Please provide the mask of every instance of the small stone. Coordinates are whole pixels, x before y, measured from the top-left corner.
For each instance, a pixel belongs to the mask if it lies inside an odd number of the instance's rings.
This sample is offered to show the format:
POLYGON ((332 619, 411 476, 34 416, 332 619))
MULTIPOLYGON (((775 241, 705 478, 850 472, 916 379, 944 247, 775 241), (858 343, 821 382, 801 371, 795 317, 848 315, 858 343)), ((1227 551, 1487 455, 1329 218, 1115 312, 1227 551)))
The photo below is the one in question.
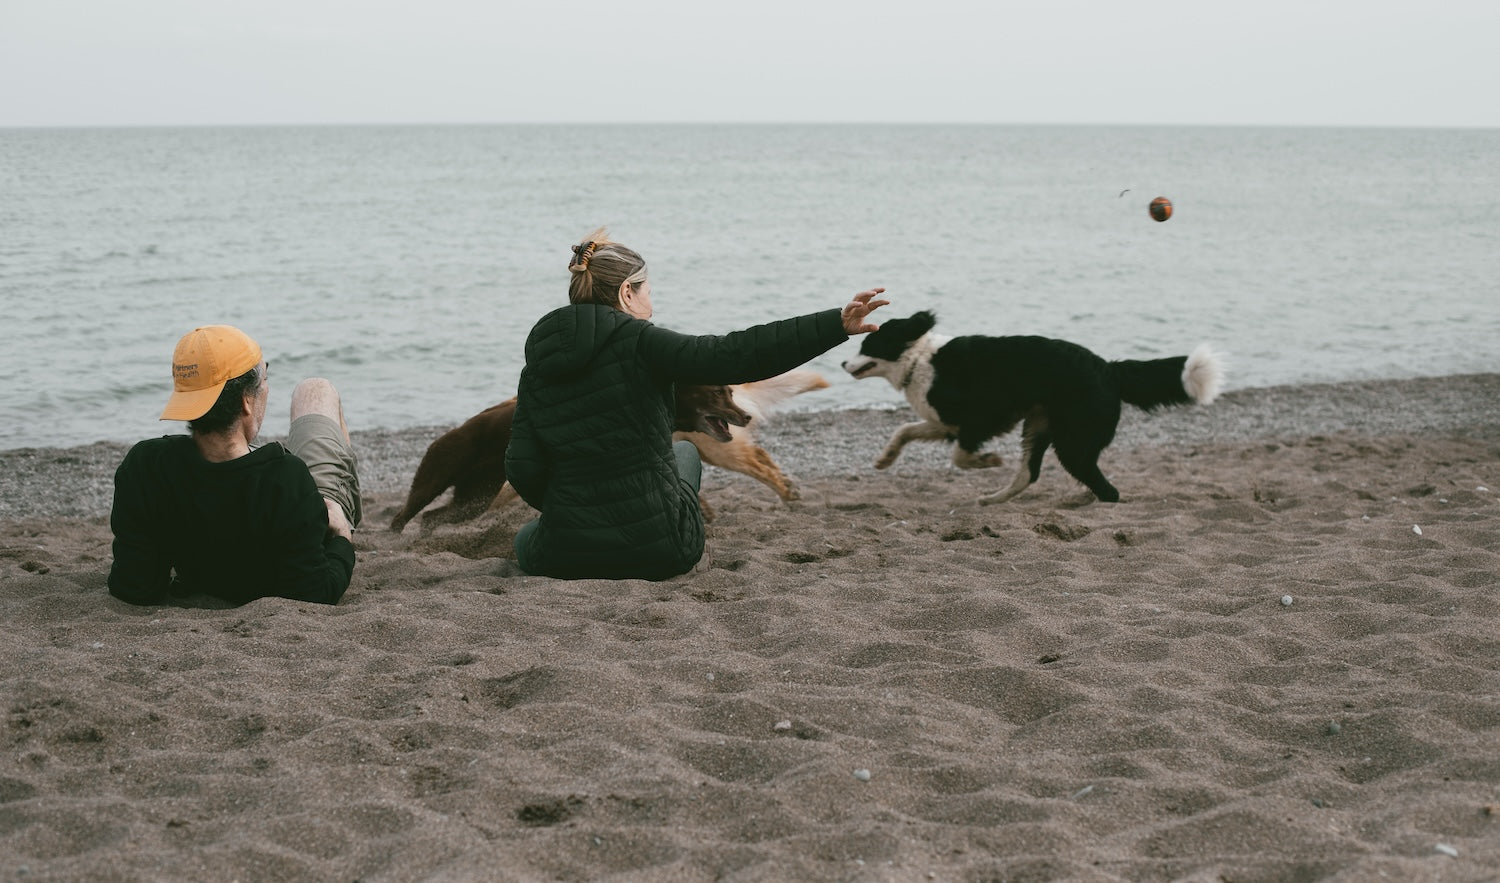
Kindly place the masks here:
POLYGON ((792 729, 792 722, 789 720, 779 720, 773 726, 773 730, 778 731, 786 731, 792 729))
POLYGON ((862 782, 868 782, 871 778, 871 774, 869 770, 864 768, 854 769, 853 774, 854 778, 862 782))
POLYGON ((1458 858, 1459 852, 1454 846, 1443 843, 1439 843, 1434 846, 1434 851, 1441 854, 1454 858, 1458 858))
POLYGON ((1413 532, 1417 535, 1422 535, 1422 531, 1419 525, 1413 525, 1413 532))
POLYGON ((1341 725, 1336 722, 1330 722, 1326 728, 1326 733, 1329 735, 1339 735, 1342 731, 1341 725))
POLYGON ((1285 607, 1290 607, 1293 603, 1294 598, 1290 595, 1283 595, 1280 599, 1280 604, 1285 607))

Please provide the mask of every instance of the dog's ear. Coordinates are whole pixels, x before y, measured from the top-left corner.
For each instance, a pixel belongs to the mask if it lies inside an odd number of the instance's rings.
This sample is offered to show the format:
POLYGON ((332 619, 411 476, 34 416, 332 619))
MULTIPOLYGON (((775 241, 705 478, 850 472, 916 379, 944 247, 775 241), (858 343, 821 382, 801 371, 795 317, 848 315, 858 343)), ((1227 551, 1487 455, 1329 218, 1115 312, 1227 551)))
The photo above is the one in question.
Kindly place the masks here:
POLYGON ((923 310, 913 315, 909 320, 912 324, 911 332, 913 339, 929 332, 935 326, 936 318, 934 312, 927 310, 923 310))

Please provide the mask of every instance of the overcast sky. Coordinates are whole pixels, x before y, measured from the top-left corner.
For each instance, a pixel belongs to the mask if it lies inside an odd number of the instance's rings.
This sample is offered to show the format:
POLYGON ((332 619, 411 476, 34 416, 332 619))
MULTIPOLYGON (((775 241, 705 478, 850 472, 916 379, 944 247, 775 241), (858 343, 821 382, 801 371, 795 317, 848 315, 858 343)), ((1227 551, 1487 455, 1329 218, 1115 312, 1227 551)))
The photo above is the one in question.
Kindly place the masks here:
POLYGON ((952 0, 546 0, 0 0, 0 127, 362 123, 615 122, 951 122, 1500 127, 1500 3, 1495 0, 1307 0, 1222 3, 1202 0, 1058 0, 1018 3, 952 0))

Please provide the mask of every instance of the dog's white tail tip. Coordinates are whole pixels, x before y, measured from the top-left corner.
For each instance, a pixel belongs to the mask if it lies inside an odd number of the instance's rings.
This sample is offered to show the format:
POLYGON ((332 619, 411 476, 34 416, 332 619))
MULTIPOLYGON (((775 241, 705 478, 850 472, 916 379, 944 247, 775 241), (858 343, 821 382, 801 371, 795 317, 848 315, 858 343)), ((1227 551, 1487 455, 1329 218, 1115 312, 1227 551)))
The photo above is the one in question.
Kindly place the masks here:
POLYGON ((800 394, 829 387, 828 381, 816 372, 804 370, 795 370, 763 380, 737 385, 735 389, 736 395, 743 393, 757 409, 762 409, 778 405, 783 401, 800 394))
POLYGON ((1197 403, 1204 405, 1212 403, 1221 392, 1224 378, 1224 367, 1222 358, 1206 344, 1200 344, 1189 356, 1184 366, 1182 379, 1184 391, 1197 403))

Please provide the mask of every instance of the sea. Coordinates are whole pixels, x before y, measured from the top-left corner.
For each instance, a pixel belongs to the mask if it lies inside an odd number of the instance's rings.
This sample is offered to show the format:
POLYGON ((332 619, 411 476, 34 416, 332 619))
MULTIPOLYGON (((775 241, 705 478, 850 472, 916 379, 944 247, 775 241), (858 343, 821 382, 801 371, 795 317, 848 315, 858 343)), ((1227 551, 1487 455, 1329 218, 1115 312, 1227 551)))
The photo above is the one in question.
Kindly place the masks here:
MULTIPOLYGON (((176 339, 199 324, 232 323, 258 339, 274 369, 266 435, 284 435, 292 380, 324 375, 339 387, 351 428, 448 427, 515 393, 527 333, 539 316, 566 303, 570 246, 600 224, 647 258, 658 325, 712 335, 844 304, 855 291, 883 285, 891 302, 875 319, 932 310, 945 334, 1034 334, 1068 338, 1112 359, 1178 355, 1207 342, 1225 357, 1228 388, 1500 371, 1500 130, 952 125, 713 125, 705 124, 46 129, 0 129, 0 449, 130 441, 183 429, 156 419, 171 389, 170 358, 176 339), (1172 200, 1172 217, 1154 222, 1147 206, 1158 195, 1172 200)), ((833 384, 787 405, 804 411, 905 405, 883 380, 854 381, 838 367, 859 345, 851 340, 810 364, 833 384)))

